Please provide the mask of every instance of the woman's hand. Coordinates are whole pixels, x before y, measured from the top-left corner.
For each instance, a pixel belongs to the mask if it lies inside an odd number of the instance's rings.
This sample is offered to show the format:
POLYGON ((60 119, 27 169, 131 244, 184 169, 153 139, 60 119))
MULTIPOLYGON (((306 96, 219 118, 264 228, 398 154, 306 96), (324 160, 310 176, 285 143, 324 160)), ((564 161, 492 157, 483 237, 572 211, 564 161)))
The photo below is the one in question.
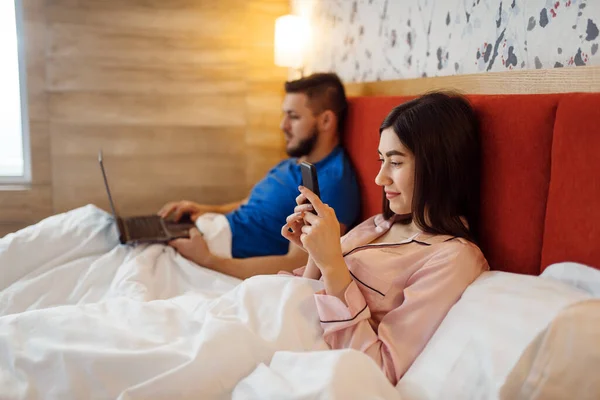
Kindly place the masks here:
MULTIPOLYGON (((323 274, 325 274, 325 270, 344 264, 340 242, 340 226, 333 208, 323 203, 318 196, 308 189, 300 187, 301 195, 307 199, 315 210, 316 215, 310 212, 303 211, 303 223, 300 229, 301 233, 299 239, 304 248, 306 249, 323 274)), ((302 205, 304 206, 312 207, 309 205, 302 205)))
POLYGON ((286 218, 286 223, 282 228, 281 235, 302 249, 302 250, 307 251, 304 247, 300 239, 302 233, 301 228, 305 225, 304 218, 304 214, 307 212, 313 211, 312 205, 308 203, 306 198, 302 193, 297 196, 295 200, 297 205, 294 209, 294 213, 290 215, 286 218))
POLYGON ((337 297, 345 303, 344 293, 348 285, 353 281, 343 258, 340 240, 340 225, 333 209, 324 203, 310 190, 301 186, 299 189, 301 193, 296 200, 298 205, 295 209, 293 214, 288 217, 282 231, 282 235, 308 252, 310 256, 304 277, 319 279, 315 267, 322 273, 326 293, 337 297), (310 213, 313 208, 316 214, 310 213), (304 204, 308 200, 311 204, 304 204))
POLYGON ((324 203, 311 191, 301 186, 300 191, 312 205, 317 214, 305 212, 303 220, 305 224, 301 228, 300 241, 322 274, 326 293, 337 297, 345 303, 345 290, 353 280, 343 258, 340 240, 340 225, 333 209, 324 203))

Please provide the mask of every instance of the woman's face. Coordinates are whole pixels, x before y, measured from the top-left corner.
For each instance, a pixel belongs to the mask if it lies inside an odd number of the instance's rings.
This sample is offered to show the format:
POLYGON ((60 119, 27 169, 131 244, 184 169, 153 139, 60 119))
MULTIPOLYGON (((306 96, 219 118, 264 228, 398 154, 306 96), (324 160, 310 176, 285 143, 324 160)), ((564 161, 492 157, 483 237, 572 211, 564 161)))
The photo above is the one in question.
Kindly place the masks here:
POLYGON ((383 187, 387 198, 390 204, 390 209, 396 214, 403 215, 412 213, 412 201, 414 189, 415 168, 414 155, 402 143, 394 131, 392 127, 382 130, 378 149, 381 166, 380 170, 375 179, 376 184, 383 187))

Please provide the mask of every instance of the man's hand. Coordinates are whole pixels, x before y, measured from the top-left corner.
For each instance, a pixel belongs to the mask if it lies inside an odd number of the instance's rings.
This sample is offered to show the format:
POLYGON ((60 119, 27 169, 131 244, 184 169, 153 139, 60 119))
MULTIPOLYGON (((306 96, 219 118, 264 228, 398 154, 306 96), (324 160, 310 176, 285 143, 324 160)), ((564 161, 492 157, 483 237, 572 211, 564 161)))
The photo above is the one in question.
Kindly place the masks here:
POLYGON ((162 218, 166 219, 171 215, 175 221, 179 221, 184 214, 189 214, 191 220, 195 222, 197 218, 204 214, 209 212, 213 212, 214 207, 203 205, 190 201, 180 201, 176 202, 170 202, 165 205, 161 209, 157 214, 162 218))
POLYGON ((206 242, 200 232, 196 228, 192 228, 189 232, 191 237, 187 238, 177 239, 169 242, 169 246, 175 248, 182 256, 191 261, 192 261, 201 266, 208 266, 213 255, 210 251, 206 242))

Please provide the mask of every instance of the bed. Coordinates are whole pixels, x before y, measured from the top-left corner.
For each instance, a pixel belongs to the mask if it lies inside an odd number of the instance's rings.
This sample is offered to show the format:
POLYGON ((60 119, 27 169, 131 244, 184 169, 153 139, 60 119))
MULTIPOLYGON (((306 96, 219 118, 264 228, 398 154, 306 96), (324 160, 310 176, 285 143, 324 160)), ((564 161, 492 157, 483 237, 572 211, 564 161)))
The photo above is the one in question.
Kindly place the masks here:
MULTIPOLYGON (((116 230, 109 215, 92 205, 60 214, 0 239, 0 399, 52 399, 111 398, 126 399, 327 398, 436 399, 440 398, 497 399, 506 378, 526 347, 565 307, 600 296, 600 261, 599 158, 600 94, 551 94, 539 95, 470 96, 481 120, 483 160, 481 246, 492 269, 475 281, 446 317, 430 342, 397 386, 393 387, 370 359, 355 350, 325 351, 312 294, 320 288, 320 282, 285 276, 256 277, 242 282, 196 266, 176 254, 173 249, 157 245, 130 247, 118 245, 116 230)), ((353 97, 343 141, 357 171, 362 191, 362 218, 380 212, 381 190, 372 183, 378 167, 376 155, 379 124, 392 107, 408 99, 404 97, 353 97)))

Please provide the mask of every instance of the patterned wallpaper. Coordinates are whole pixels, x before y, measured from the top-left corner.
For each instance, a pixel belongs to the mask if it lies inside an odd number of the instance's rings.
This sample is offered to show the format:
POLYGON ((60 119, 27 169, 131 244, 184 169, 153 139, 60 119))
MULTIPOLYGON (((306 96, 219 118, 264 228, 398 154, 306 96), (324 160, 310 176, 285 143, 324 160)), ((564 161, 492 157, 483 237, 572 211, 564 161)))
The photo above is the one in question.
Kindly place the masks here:
POLYGON ((313 0, 291 0, 294 12, 309 18, 313 31, 307 62, 306 72, 321 71, 335 71, 346 81, 358 82, 522 69, 558 68, 600 64, 599 38, 600 16, 600 0, 313 0))

